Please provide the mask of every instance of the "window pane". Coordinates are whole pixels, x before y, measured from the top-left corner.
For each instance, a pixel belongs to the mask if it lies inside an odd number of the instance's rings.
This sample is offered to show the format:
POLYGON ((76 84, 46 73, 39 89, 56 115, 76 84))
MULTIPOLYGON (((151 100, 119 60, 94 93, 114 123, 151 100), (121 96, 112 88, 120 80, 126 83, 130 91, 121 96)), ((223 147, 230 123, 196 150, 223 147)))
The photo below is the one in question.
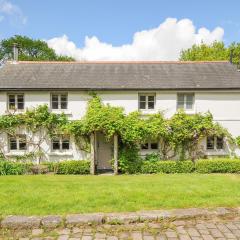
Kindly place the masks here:
POLYGON ((67 99, 67 95, 66 94, 62 94, 61 97, 61 101, 65 101, 66 103, 67 99))
POLYGON ((9 109, 15 109, 15 95, 9 95, 9 109))
POLYGON ((16 138, 11 137, 10 140, 10 150, 17 150, 17 142, 16 138))
POLYGON ((213 150, 214 148, 214 137, 207 137, 207 149, 209 150, 213 150))
POLYGON ((52 109, 58 109, 58 102, 52 102, 52 109))
POLYGON ((158 149, 158 143, 151 143, 151 149, 158 149))
POLYGON ((148 102, 148 109, 154 109, 154 102, 148 102))
POLYGON ((148 101, 154 102, 154 96, 148 96, 148 101))
POLYGON ((17 100, 18 106, 17 104, 18 109, 24 109, 24 97, 21 93, 21 95, 17 95, 17 100))
POLYGON ((146 109, 146 96, 142 95, 143 96, 139 96, 139 102, 140 100, 139 107, 141 109, 146 109))
POLYGON ((27 146, 26 148, 26 136, 20 136, 19 139, 19 150, 26 150, 27 146))
POLYGON ((52 142, 52 149, 55 150, 60 150, 60 140, 58 139, 53 139, 52 142))
POLYGON ((145 102, 146 102, 146 96, 142 95, 141 97, 140 95, 140 101, 145 102))
POLYGON ((54 94, 52 96, 52 109, 58 109, 58 95, 54 94))
POLYGON ((186 109, 193 109, 193 98, 194 100, 193 94, 187 94, 186 97, 186 109))
POLYGON ((146 102, 140 102, 140 109, 146 109, 146 102))
POLYGON ((63 102, 62 100, 61 105, 61 109, 67 109, 67 102, 63 102))
POLYGON ((69 150, 69 144, 70 146, 69 141, 68 139, 64 139, 62 142, 62 150, 69 150))
POLYGON ((217 142, 216 144, 217 146, 216 145, 217 149, 223 149, 224 141, 223 142, 223 137, 217 137, 217 142))
POLYGON ((178 101, 177 105, 177 109, 184 109, 184 102, 178 101))
POLYGON ((61 94, 61 109, 67 109, 67 95, 65 94, 61 94))
POLYGON ((148 149, 148 143, 143 144, 141 145, 141 149, 148 149))
POLYGON ((177 109, 184 109, 184 94, 178 94, 177 99, 177 109))

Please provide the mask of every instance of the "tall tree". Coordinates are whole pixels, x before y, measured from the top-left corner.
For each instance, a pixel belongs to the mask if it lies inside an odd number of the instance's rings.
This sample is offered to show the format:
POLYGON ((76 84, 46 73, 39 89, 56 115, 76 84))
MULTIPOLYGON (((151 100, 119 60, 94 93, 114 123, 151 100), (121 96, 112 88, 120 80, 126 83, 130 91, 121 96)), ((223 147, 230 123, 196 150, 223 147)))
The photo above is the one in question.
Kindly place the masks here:
POLYGON ((181 52, 179 60, 184 61, 208 61, 221 60, 225 60, 230 61, 231 55, 232 57, 232 62, 235 64, 239 65, 240 61, 240 43, 235 43, 235 42, 228 46, 227 46, 222 42, 213 42, 213 43, 209 45, 202 43, 199 45, 193 45, 191 48, 184 50, 181 52))
POLYGON ((47 43, 45 41, 39 40, 35 40, 25 36, 15 35, 16 36, 6 39, 2 40, 0 43, 0 59, 4 57, 4 55, 10 55, 11 57, 13 50, 13 45, 16 43, 19 49, 19 60, 36 61, 74 61, 74 59, 70 57, 66 56, 58 56, 52 48, 48 47, 47 43))

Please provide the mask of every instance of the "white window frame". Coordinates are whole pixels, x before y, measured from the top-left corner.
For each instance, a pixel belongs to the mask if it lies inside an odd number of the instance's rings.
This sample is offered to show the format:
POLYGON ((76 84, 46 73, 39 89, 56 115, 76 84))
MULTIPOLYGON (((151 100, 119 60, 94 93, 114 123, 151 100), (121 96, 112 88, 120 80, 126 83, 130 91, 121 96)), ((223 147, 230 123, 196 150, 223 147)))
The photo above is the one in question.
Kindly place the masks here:
POLYGON ((178 92, 177 95, 177 108, 176 106, 177 110, 183 109, 181 110, 184 110, 186 112, 193 112, 195 109, 195 93, 189 92, 190 93, 182 92, 178 92), (188 95, 192 95, 193 99, 192 104, 192 108, 187 108, 187 97, 188 95), (179 107, 179 95, 183 95, 184 98, 183 103, 183 108, 179 107))
POLYGON ((151 111, 155 110, 156 106, 156 93, 139 93, 138 96, 138 109, 141 111, 151 111), (146 101, 145 102, 145 108, 140 108, 140 101, 141 103, 140 98, 141 96, 145 96, 146 101), (147 99, 150 97, 154 97, 154 102, 153 100, 154 106, 153 108, 149 108, 149 102, 153 102, 148 100, 150 99, 147 99))
POLYGON ((8 135, 8 141, 9 151, 13 152, 16 151, 26 151, 28 150, 27 145, 27 138, 26 134, 19 134, 15 136, 8 135), (22 137, 23 139, 23 136, 26 141, 25 142, 25 147, 26 145, 25 149, 20 149, 20 141, 22 137), (11 138, 14 138, 16 142, 17 148, 18 149, 11 149, 11 138))
POLYGON ((208 148, 207 144, 208 146, 208 140, 211 136, 209 137, 207 137, 206 140, 206 150, 209 151, 223 151, 225 147, 224 144, 225 146, 224 141, 224 137, 222 137, 223 145, 223 147, 222 148, 218 148, 217 143, 218 136, 212 136, 213 140, 214 141, 213 143, 213 147, 212 149, 208 148))
POLYGON ((25 97, 24 93, 8 93, 7 96, 7 109, 10 111, 24 111, 25 107, 25 97), (23 108, 21 109, 18 108, 18 96, 22 96, 23 98, 23 108), (10 96, 14 96, 15 102, 15 107, 13 108, 10 107, 10 96))
POLYGON ((71 145, 70 136, 58 135, 54 136, 51 140, 51 151, 54 152, 65 152, 70 151, 71 147, 71 145), (54 139, 58 139, 59 143, 59 149, 53 149, 53 145, 54 139), (64 140, 65 140, 68 139, 69 148, 67 149, 63 149, 63 144, 64 140))
POLYGON ((50 94, 50 102, 51 110, 56 111, 60 110, 65 111, 68 109, 68 93, 64 92, 54 92, 50 94), (53 99, 52 101, 53 95, 56 95, 58 98, 58 102, 57 100, 58 106, 58 108, 53 108, 53 99), (62 105, 62 101, 61 99, 62 95, 66 95, 66 108, 62 108, 61 105, 62 105))

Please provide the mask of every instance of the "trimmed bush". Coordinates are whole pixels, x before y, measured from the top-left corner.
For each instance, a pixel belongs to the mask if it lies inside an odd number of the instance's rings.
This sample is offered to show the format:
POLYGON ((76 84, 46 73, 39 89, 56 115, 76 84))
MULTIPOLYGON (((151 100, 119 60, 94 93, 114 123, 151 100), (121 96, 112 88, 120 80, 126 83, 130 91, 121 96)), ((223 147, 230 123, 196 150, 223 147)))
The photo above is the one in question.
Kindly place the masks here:
POLYGON ((196 172, 201 173, 240 173, 240 160, 238 159, 215 159, 209 160, 205 159, 207 160, 198 160, 195 165, 196 171, 196 172))
POLYGON ((27 173, 31 172, 31 167, 34 165, 30 163, 25 163, 13 162, 5 160, 4 161, 0 161, 0 175, 18 175, 29 174, 27 173))
POLYGON ((56 173, 59 174, 89 174, 90 172, 90 161, 82 160, 73 160, 69 161, 65 161, 57 163, 56 164, 56 173))
POLYGON ((141 167, 141 173, 168 173, 166 174, 173 173, 190 173, 194 171, 194 163, 191 161, 144 161, 141 167))

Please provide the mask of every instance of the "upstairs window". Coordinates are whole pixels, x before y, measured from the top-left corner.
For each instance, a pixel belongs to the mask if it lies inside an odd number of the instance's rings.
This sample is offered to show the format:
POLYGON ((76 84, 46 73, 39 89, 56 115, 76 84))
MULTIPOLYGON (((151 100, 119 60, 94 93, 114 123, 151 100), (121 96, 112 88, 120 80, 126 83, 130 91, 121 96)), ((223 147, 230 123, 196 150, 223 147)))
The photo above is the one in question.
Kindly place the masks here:
POLYGON ((53 137, 52 142, 52 150, 55 151, 65 151, 70 149, 70 140, 69 136, 64 136, 61 135, 53 137))
POLYGON ((149 142, 142 144, 141 147, 142 150, 157 150, 158 148, 158 143, 157 142, 153 142, 149 141, 149 142))
POLYGON ((16 136, 9 136, 9 149, 12 150, 27 150, 27 148, 26 135, 18 135, 16 136))
POLYGON ((179 93, 177 96, 177 109, 182 109, 187 111, 195 109, 194 108, 194 94, 192 93, 179 93))
POLYGON ((155 94, 140 94, 139 97, 139 109, 142 110, 151 110, 155 109, 155 94))
POLYGON ((23 110, 24 108, 24 94, 9 94, 8 97, 8 109, 11 110, 23 110))
POLYGON ((224 149, 224 139, 223 137, 215 136, 209 136, 211 137, 207 137, 207 141, 206 145, 208 146, 206 146, 207 150, 219 150, 224 149))
POLYGON ((60 93, 62 94, 55 94, 55 93, 51 95, 51 108, 54 109, 67 109, 68 101, 68 95, 66 94, 60 93))

